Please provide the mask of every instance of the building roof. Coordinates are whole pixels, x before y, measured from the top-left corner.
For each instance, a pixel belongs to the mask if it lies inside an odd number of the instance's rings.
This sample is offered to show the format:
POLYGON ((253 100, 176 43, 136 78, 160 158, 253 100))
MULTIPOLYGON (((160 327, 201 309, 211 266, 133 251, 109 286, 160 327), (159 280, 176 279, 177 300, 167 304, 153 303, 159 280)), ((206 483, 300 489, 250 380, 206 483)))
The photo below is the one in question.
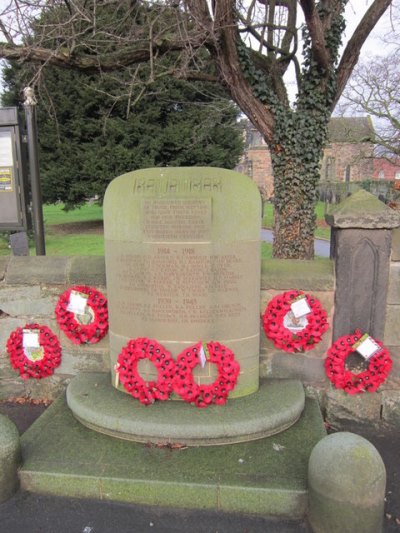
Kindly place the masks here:
POLYGON ((344 142, 352 143, 361 142, 374 142, 374 129, 370 116, 364 117, 335 117, 331 118, 328 127, 328 136, 329 142, 337 143, 344 142))

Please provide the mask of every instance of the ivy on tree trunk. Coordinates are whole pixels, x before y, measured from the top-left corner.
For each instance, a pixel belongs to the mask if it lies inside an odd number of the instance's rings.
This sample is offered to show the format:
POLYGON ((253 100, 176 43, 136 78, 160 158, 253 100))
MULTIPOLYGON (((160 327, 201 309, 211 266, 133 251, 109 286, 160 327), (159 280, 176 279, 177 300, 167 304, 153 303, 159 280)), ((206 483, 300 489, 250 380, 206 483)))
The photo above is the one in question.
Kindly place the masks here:
POLYGON ((302 131, 298 126, 293 128, 289 135, 292 139, 282 139, 274 145, 272 156, 272 165, 274 177, 274 195, 275 231, 273 248, 275 257, 280 258, 312 259, 314 255, 314 239, 315 219, 316 189, 319 179, 319 170, 321 147, 310 144, 305 146, 304 137, 308 137, 307 132, 302 131), (304 152, 300 153, 302 147, 304 152))

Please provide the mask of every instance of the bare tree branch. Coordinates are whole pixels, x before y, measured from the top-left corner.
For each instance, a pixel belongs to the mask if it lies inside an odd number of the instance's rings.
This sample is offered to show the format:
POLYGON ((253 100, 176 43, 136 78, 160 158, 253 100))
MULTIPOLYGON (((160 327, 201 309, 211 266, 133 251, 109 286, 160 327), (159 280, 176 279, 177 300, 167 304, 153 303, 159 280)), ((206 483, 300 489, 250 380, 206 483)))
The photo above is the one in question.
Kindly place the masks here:
POLYGON ((272 142, 274 118, 270 110, 255 97, 251 87, 244 75, 240 65, 237 50, 238 33, 235 18, 235 0, 219 0, 216 5, 214 16, 215 24, 219 37, 219 46, 216 59, 220 74, 232 97, 256 127, 262 131, 267 141, 272 142))
POLYGON ((323 25, 315 4, 314 0, 300 0, 300 4, 304 13, 306 24, 308 28, 312 42, 312 47, 313 55, 319 66, 322 69, 328 70, 330 66, 330 57, 326 45, 323 25))
POLYGON ((385 152, 389 152, 400 155, 400 69, 397 59, 398 55, 396 51, 385 57, 375 57, 357 66, 344 92, 340 106, 346 113, 363 114, 367 113, 375 118, 376 144, 384 148, 385 152))
POLYGON ((358 61, 361 49, 367 38, 374 27, 381 17, 392 3, 392 0, 375 0, 365 14, 348 43, 343 54, 337 70, 337 90, 336 97, 332 105, 332 110, 335 107, 352 73, 354 68, 358 61))

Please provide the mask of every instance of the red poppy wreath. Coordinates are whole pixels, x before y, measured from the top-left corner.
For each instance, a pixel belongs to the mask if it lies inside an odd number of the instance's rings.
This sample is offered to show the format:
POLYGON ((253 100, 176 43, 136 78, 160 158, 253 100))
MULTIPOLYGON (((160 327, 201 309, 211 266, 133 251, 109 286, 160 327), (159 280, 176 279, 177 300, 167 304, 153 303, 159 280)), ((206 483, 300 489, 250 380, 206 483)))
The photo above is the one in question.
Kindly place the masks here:
POLYGON ((167 400, 173 389, 172 381, 175 369, 175 364, 173 359, 169 352, 156 341, 148 338, 138 338, 129 341, 119 354, 115 370, 119 380, 127 391, 131 395, 145 405, 150 405, 156 400, 167 400), (138 371, 138 362, 143 359, 149 359, 157 369, 158 373, 157 381, 145 381, 140 375, 138 371))
POLYGON ((339 337, 335 343, 329 349, 325 364, 326 375, 336 388, 341 389, 351 395, 366 392, 375 392, 380 385, 385 381, 390 372, 392 365, 392 361, 389 353, 381 341, 371 339, 372 342, 376 344, 376 351, 372 356, 367 359, 368 365, 367 369, 358 373, 354 373, 346 368, 346 359, 356 350, 355 344, 359 342, 362 337, 360 330, 356 330, 354 333, 346 336, 339 337))
POLYGON ((212 404, 222 405, 226 403, 229 392, 235 388, 240 369, 239 363, 235 360, 233 352, 225 346, 217 342, 210 342, 205 346, 200 342, 183 351, 177 358, 174 382, 174 391, 182 397, 182 399, 189 403, 194 402, 197 407, 204 408, 212 404), (195 381, 193 375, 193 369, 205 359, 207 362, 217 364, 218 375, 213 383, 205 385, 198 385, 195 381))
POLYGON ((75 286, 63 292, 58 301, 55 311, 56 317, 61 329, 65 334, 73 343, 78 344, 88 343, 93 344, 98 342, 107 334, 108 328, 108 318, 107 301, 103 294, 91 287, 85 286, 75 286))
POLYGON ((35 324, 28 324, 23 328, 19 327, 11 333, 7 343, 7 351, 10 357, 10 363, 15 370, 18 370, 22 379, 27 379, 32 378, 41 379, 50 376, 54 373, 54 369, 60 365, 61 359, 61 347, 57 337, 47 326, 35 324))
POLYGON ((329 326, 327 319, 327 314, 318 299, 301 291, 291 290, 275 296, 268 304, 262 318, 264 331, 266 335, 274 344, 278 348, 287 352, 303 352, 313 349, 315 345, 321 341, 322 336, 329 326), (296 304, 297 311, 293 309, 294 304, 296 304))

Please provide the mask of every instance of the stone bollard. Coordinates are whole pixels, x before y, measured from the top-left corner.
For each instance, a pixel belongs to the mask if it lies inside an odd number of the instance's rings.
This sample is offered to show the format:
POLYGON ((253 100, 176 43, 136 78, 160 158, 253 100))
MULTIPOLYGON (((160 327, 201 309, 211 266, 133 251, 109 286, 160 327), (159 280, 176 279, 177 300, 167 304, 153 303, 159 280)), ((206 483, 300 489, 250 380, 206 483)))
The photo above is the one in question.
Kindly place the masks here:
POLYGON ((6 416, 0 415, 0 503, 5 501, 11 497, 18 488, 18 469, 21 459, 20 439, 18 430, 13 422, 8 418, 6 416))
POLYGON ((310 456, 308 474, 309 506, 308 517, 314 533, 378 533, 382 532, 386 478, 386 472, 384 464, 376 448, 364 438, 349 432, 343 432, 330 435, 322 439, 314 448, 310 456))

